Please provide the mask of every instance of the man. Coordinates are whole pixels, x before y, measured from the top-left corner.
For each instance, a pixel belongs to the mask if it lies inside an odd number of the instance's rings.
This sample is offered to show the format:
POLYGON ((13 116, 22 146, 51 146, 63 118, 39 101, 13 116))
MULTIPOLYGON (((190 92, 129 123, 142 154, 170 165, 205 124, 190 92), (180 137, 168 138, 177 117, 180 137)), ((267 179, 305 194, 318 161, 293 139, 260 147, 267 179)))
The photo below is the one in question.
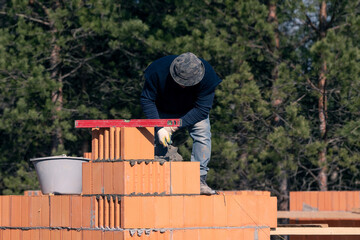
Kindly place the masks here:
MULTIPOLYGON (((201 194, 210 195, 216 193, 206 183, 206 179, 211 152, 211 138, 209 114, 213 101, 215 93, 215 88, 221 83, 221 79, 217 75, 209 63, 193 54, 188 52, 180 55, 172 55, 160 58, 152 63, 145 71, 145 82, 141 97, 141 104, 146 117, 151 119, 180 118, 182 121, 182 128, 187 128, 193 140, 193 144, 191 160, 200 162, 200 190, 201 194)), ((171 142, 171 135, 179 128, 171 127, 164 127, 157 130, 155 141, 155 155, 160 156, 164 156, 167 151, 167 147, 171 142)))

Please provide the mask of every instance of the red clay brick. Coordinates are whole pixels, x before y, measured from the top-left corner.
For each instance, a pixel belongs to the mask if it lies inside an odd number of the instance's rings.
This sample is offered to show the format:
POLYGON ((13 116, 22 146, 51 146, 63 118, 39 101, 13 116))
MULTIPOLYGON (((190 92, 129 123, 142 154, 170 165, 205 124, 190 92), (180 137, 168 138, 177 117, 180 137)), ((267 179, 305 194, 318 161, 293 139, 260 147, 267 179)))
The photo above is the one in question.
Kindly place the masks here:
POLYGON ((347 206, 346 197, 344 197, 343 193, 342 196, 340 198, 340 209, 344 211, 348 210, 347 209, 347 206))
POLYGON ((258 201, 259 203, 259 213, 260 211, 259 220, 259 224, 261 224, 264 226, 268 226, 271 228, 276 228, 277 226, 277 198, 275 197, 268 197, 270 198, 265 198, 263 201, 259 199, 258 201))
POLYGON ((125 184, 125 190, 127 194, 132 192, 139 193, 170 193, 170 167, 169 163, 165 163, 161 166, 159 162, 152 162, 148 164, 142 162, 141 164, 137 164, 132 167, 129 165, 125 165, 125 176, 126 176, 124 184, 125 184), (138 179, 133 186, 129 182, 135 180, 138 179))
POLYGON ((170 226, 176 226, 180 228, 184 227, 184 196, 171 196, 170 207, 170 226))
POLYGON ((41 215, 42 211, 41 204, 41 198, 43 198, 39 196, 35 197, 35 196, 30 198, 30 226, 32 227, 36 227, 41 226, 41 215))
POLYGON ((319 211, 325 211, 326 209, 326 193, 328 192, 323 191, 325 192, 317 192, 318 198, 318 207, 317 207, 319 211))
POLYGON ((97 128, 93 128, 92 131, 92 158, 90 159, 94 160, 97 160, 99 157, 99 129, 97 128))
POLYGON ((113 165, 113 190, 113 194, 121 194, 144 193, 170 193, 170 167, 169 163, 165 163, 161 166, 159 162, 151 162, 147 164, 145 162, 137 163, 133 166, 128 162, 114 162, 113 165))
POLYGON ((199 229, 198 232, 199 239, 205 239, 214 240, 214 236, 216 231, 215 229, 199 229))
POLYGON ((100 196, 98 202, 99 221, 97 222, 99 222, 99 226, 100 228, 105 227, 104 224, 104 197, 102 196, 100 196))
MULTIPOLYGON (((171 226, 170 218, 172 217, 171 214, 171 208, 169 207, 174 206, 171 204, 172 198, 167 196, 165 197, 153 197, 152 199, 154 203, 153 208, 151 208, 151 201, 147 201, 149 202, 144 206, 144 210, 148 212, 149 219, 147 219, 153 222, 145 225, 153 226, 156 228, 158 227, 171 226)), ((176 217, 178 216, 173 216, 176 217)))
POLYGON ((353 194, 354 204, 353 208, 359 208, 360 206, 360 195, 359 191, 353 191, 352 194, 353 194))
MULTIPOLYGON (((138 231, 135 231, 134 235, 132 236, 128 230, 127 230, 123 232, 122 237, 119 233, 119 238, 118 236, 114 236, 114 240, 119 240, 117 239, 124 240, 149 240, 153 239, 160 240, 167 240, 172 239, 170 231, 168 231, 163 232, 157 231, 158 232, 151 231, 148 236, 145 232, 146 231, 142 231, 140 236, 138 236, 138 231)), ((183 238, 186 239, 188 238, 183 238)))
MULTIPOLYGON (((113 180, 114 194, 124 194, 125 190, 124 187, 124 168, 126 163, 122 162, 114 162, 113 165, 113 174, 114 172, 113 180)), ((128 162, 127 164, 129 164, 128 162)))
MULTIPOLYGON (((30 231, 32 230, 25 230, 27 231, 22 231, 21 234, 21 240, 32 240, 31 237, 31 233, 30 231)), ((1 237, 1 233, 0 235, 0 239, 2 239, 1 237)))
MULTIPOLYGON (((310 206, 311 207, 318 209, 319 209, 320 205, 319 196, 318 192, 309 192, 311 191, 307 192, 308 198, 310 198, 310 199, 306 201, 306 204, 310 206)), ((303 210, 304 206, 304 204, 301 205, 301 210, 303 210)))
POLYGON ((28 231, 30 231, 31 240, 41 240, 40 237, 40 230, 38 229, 33 229, 28 231))
POLYGON ((305 204, 306 205, 315 208, 321 211, 350 211, 354 208, 360 207, 360 195, 358 191, 330 191, 318 192, 312 191, 314 192, 290 192, 290 210, 294 211, 295 210, 302 211, 305 204), (296 210, 294 207, 298 201, 299 205, 296 210))
POLYGON ((26 196, 22 196, 21 199, 21 226, 24 227, 29 227, 30 225, 30 199, 31 197, 26 196))
POLYGON ((347 207, 346 211, 350 211, 355 207, 355 203, 354 196, 352 191, 346 191, 345 195, 346 194, 347 203, 347 207))
POLYGON ((331 204, 331 211, 343 211, 346 209, 341 209, 340 206, 340 196, 337 192, 333 191, 331 192, 331 196, 330 198, 332 199, 331 204))
MULTIPOLYGON (((104 194, 114 194, 114 171, 113 166, 114 166, 113 162, 105 162, 103 163, 104 171, 104 181, 103 179, 104 185, 104 194)), ((118 174, 117 172, 116 174, 118 174)))
POLYGON ((217 195, 209 196, 196 195, 192 196, 164 196, 160 197, 146 196, 125 196, 121 198, 121 228, 168 228, 172 227, 176 228, 187 227, 223 227, 228 226, 232 227, 243 226, 260 226, 277 227, 277 221, 276 198, 263 195, 217 195))
POLYGON ((232 195, 249 195, 262 196, 266 196, 270 197, 270 192, 266 191, 247 190, 232 190, 230 191, 218 191, 219 194, 232 195))
POLYGON ((104 198, 104 224, 106 228, 109 228, 110 224, 110 200, 106 195, 104 198))
POLYGON ((110 147, 109 152, 110 150, 110 154, 109 156, 111 161, 115 160, 115 127, 111 127, 110 130, 109 143, 110 147))
POLYGON ((82 197, 82 227, 85 228, 91 228, 95 227, 95 223, 94 219, 98 217, 97 214, 97 212, 95 210, 96 197, 82 197))
POLYGON ((256 239, 254 235, 257 234, 258 236, 258 231, 257 229, 253 229, 249 228, 251 229, 242 229, 241 233, 242 232, 241 236, 242 235, 243 235, 242 238, 242 239, 246 240, 244 239, 256 239))
POLYGON ((227 217, 226 204, 226 200, 224 194, 220 195, 218 195, 212 196, 213 202, 214 220, 213 224, 215 225, 213 226, 227 226, 227 217))
MULTIPOLYGON (((82 231, 71 231, 71 240, 82 240, 82 231)), ((62 239, 65 240, 69 240, 67 239, 62 239)))
POLYGON ((49 197, 47 196, 41 196, 41 225, 44 226, 50 226, 50 212, 49 201, 49 197))
POLYGON ((61 230, 51 230, 50 233, 50 239, 53 240, 61 240, 61 230))
POLYGON ((104 134, 105 130, 104 128, 100 128, 99 131, 99 142, 98 146, 99 150, 99 158, 97 159, 101 160, 104 160, 104 155, 105 157, 104 150, 104 134))
POLYGON ((256 198, 256 196, 249 196, 233 195, 227 196, 225 195, 226 200, 227 216, 227 226, 250 226, 258 223, 258 215, 259 213, 256 198))
POLYGON ((199 218, 200 216, 199 226, 205 227, 214 226, 214 217, 215 219, 214 212, 214 207, 215 209, 214 202, 214 197, 208 196, 201 196, 200 199, 200 204, 199 209, 200 207, 200 213, 199 218))
POLYGON ((121 137, 120 144, 121 151, 120 149, 121 160, 142 159, 154 159, 154 127, 141 128, 143 127, 134 128, 136 127, 128 127, 126 128, 121 128, 120 133, 121 137))
POLYGON ((200 221, 200 202, 201 196, 184 196, 184 227, 196 227, 199 225, 200 221))
POLYGON ((70 200, 71 196, 61 196, 61 205, 62 213, 61 211, 62 216, 61 221, 61 225, 64 227, 70 227, 71 225, 71 219, 70 221, 71 213, 71 208, 70 200))
POLYGON ((184 179, 184 164, 179 164, 175 162, 170 162, 170 178, 171 178, 170 182, 171 184, 170 189, 170 193, 173 194, 180 193, 184 193, 185 186, 184 179))
POLYGON ((103 232, 103 240, 114 240, 114 232, 110 231, 107 231, 103 232))
POLYGON ((247 228, 243 229, 239 228, 228 229, 214 228, 209 229, 196 229, 174 230, 168 233, 173 237, 170 239, 175 240, 191 239, 196 240, 216 240, 220 239, 233 240, 256 240, 254 239, 263 240, 270 240, 270 229, 268 228, 261 229, 247 228))
POLYGON ((120 228, 121 224, 121 212, 120 199, 119 197, 115 197, 115 228, 120 228))
POLYGON ((50 196, 50 226, 53 227, 62 227, 62 196, 50 196))
MULTIPOLYGON (((82 233, 82 239, 85 240, 89 239, 93 240, 94 239, 92 235, 93 230, 92 232, 92 230, 83 230, 81 231, 82 233)), ((98 239, 100 240, 102 238, 98 239)))
POLYGON ((91 159, 92 155, 92 153, 90 152, 84 152, 83 155, 83 157, 87 159, 91 159))
POLYGON ((292 211, 297 211, 299 210, 297 206, 299 204, 297 204, 299 199, 298 197, 298 193, 296 192, 290 192, 289 195, 289 200, 290 198, 289 205, 289 210, 292 211))
POLYGON ((10 226, 13 227, 20 227, 21 225, 21 221, 22 205, 21 198, 24 196, 10 196, 10 226))
POLYGON ((135 193, 143 192, 143 189, 141 188, 141 184, 143 181, 141 174, 141 169, 140 165, 136 164, 132 166, 129 162, 124 162, 124 171, 122 175, 122 181, 124 185, 124 194, 128 194, 135 193))
POLYGON ((276 227, 277 221, 276 198, 274 197, 261 196, 249 195, 245 196, 239 195, 225 195, 225 203, 227 211, 227 226, 235 227, 238 226, 252 226, 256 225, 263 226, 269 226, 276 227))
MULTIPOLYGON (((129 162, 92 162, 92 163, 83 163, 83 194, 113 194, 152 193, 170 193, 170 163, 165 163, 161 165, 159 162, 152 162, 148 163, 142 162, 133 165, 129 162)), ((193 179, 190 169, 183 173, 188 176, 181 177, 181 182, 182 186, 186 186, 186 190, 175 187, 178 185, 174 184, 176 193, 191 193, 195 192, 194 187, 190 180, 193 179)), ((196 170, 197 174, 196 178, 198 183, 199 170, 196 170)), ((196 192, 199 192, 199 186, 196 187, 196 192)), ((182 169, 186 169, 183 166, 182 169)))
POLYGON ((100 197, 96 197, 98 198, 94 199, 94 209, 95 213, 94 218, 94 227, 98 228, 99 226, 99 205, 100 197))
MULTIPOLYGON (((230 239, 232 238, 227 235, 229 235, 228 231, 230 230, 226 229, 218 229, 212 233, 214 234, 213 237, 214 240, 219 239, 230 239)), ((250 240, 252 240, 251 238, 250 240)))
POLYGON ((270 228, 261 228, 263 229, 258 229, 258 240, 269 240, 270 238, 270 228))
POLYGON ((110 135, 109 137, 110 130, 109 128, 105 128, 104 131, 104 160, 110 160, 110 145, 109 141, 110 139, 110 135))
POLYGON ((124 236, 126 231, 117 231, 113 232, 113 239, 116 240, 124 240, 125 237, 124 236))
POLYGON ((304 206, 308 206, 316 208, 318 207, 318 196, 308 191, 309 192, 304 192, 304 194, 303 195, 299 195, 301 196, 300 201, 298 204, 298 206, 301 212, 304 208, 304 206))
POLYGON ((21 231, 21 239, 24 240, 40 240, 39 237, 39 230, 37 229, 31 229, 29 230, 25 230, 21 231))
POLYGON ((82 163, 82 194, 89 195, 87 194, 92 194, 92 176, 91 172, 92 168, 92 162, 87 162, 89 163, 82 163))
POLYGON ((21 235, 21 230, 15 229, 11 229, 10 232, 11 240, 21 240, 21 237, 22 233, 21 235))
POLYGON ((114 228, 115 226, 115 197, 110 197, 109 202, 110 200, 109 207, 109 212, 110 210, 109 219, 110 217, 109 222, 109 226, 110 228, 114 228))
MULTIPOLYGON (((0 212, 3 212, 2 202, 3 196, 0 196, 0 212)), ((2 215, 0 215, 0 226, 4 226, 2 224, 2 215)), ((1 235, 1 230, 0 233, 1 235)))
POLYGON ((184 236, 186 232, 185 230, 175 230, 177 231, 173 231, 171 235, 172 235, 172 240, 176 240, 189 239, 184 236))
POLYGON ((114 139, 115 143, 114 142, 115 148, 115 159, 118 160, 120 159, 121 153, 120 155, 121 147, 120 149, 121 143, 120 145, 121 138, 120 129, 121 128, 117 127, 115 129, 115 135, 114 139))
POLYGON ((104 194, 104 162, 94 162, 91 164, 92 168, 92 194, 104 194))
POLYGON ((51 240, 50 230, 48 229, 40 229, 40 239, 43 240, 51 240))
POLYGON ((61 232, 60 236, 61 238, 59 239, 64 240, 71 240, 71 230, 63 229, 59 231, 61 232))
POLYGON ((26 190, 28 191, 24 191, 24 196, 41 196, 42 194, 43 193, 39 190, 26 190))
POLYGON ((171 166, 170 167, 171 171, 170 173, 171 181, 170 179, 171 187, 171 194, 200 194, 200 167, 199 162, 170 162, 171 166))
POLYGON ((81 228, 81 224, 82 208, 82 197, 80 196, 71 196, 71 212, 70 216, 71 220, 71 227, 74 228, 81 228))
POLYGON ((332 209, 332 205, 331 201, 329 201, 331 198, 331 192, 329 191, 325 191, 324 194, 325 201, 324 202, 324 206, 323 206, 325 211, 331 211, 332 209))
POLYGON ((120 226, 122 228, 132 228, 147 227, 145 226, 141 226, 141 219, 140 214, 142 213, 142 209, 141 198, 139 197, 121 197, 120 206, 121 207, 120 211, 121 215, 120 226))
MULTIPOLYGON (((102 240, 103 231, 102 233, 102 231, 98 231, 94 230, 96 231, 90 231, 91 235, 91 238, 90 239, 98 240, 102 240)), ((86 237, 85 239, 87 239, 86 237)))
MULTIPOLYGON (((173 197, 169 196, 158 197, 150 196, 138 196, 134 197, 121 197, 121 228, 150 228, 179 227, 171 224, 170 218, 174 219, 181 218, 184 214, 180 208, 171 203, 173 197), (179 211, 173 211, 170 207, 177 209, 179 211)), ((179 199, 183 201, 180 197, 179 199)), ((181 225, 183 222, 180 222, 181 225)))
POLYGON ((11 196, 0 196, 1 200, 1 225, 4 226, 10 226, 10 217, 11 211, 10 213, 11 205, 11 196))
POLYGON ((2 234, 2 238, 0 239, 5 240, 11 240, 11 233, 10 229, 3 229, 5 230, 1 230, 2 234))

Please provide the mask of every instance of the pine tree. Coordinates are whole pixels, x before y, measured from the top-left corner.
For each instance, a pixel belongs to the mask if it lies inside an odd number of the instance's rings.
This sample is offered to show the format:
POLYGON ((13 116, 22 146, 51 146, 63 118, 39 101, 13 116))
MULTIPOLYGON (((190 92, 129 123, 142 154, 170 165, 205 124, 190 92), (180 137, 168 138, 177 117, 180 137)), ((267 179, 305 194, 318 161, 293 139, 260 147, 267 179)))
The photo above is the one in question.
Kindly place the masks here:
POLYGON ((7 193, 20 193, 24 187, 14 183, 16 178, 30 177, 34 180, 35 174, 27 175, 17 171, 19 166, 33 173, 32 164, 28 161, 32 157, 39 157, 65 153, 71 155, 81 156, 83 152, 88 150, 89 140, 89 132, 85 130, 74 130, 75 119, 130 118, 134 115, 140 116, 140 107, 138 101, 141 85, 140 74, 146 63, 141 56, 145 48, 141 40, 148 27, 126 9, 112 1, 59 1, 51 2, 34 0, 27 2, 7 2, 0 11, 1 24, 0 50, 1 100, 1 135, 6 141, 1 146, 2 153, 0 157, 2 177, 0 181, 0 189, 7 193))
MULTIPOLYGON (((305 156, 299 163, 298 176, 293 180, 298 181, 296 189, 318 189, 322 190, 333 189, 344 189, 356 187, 356 182, 359 176, 353 167, 359 165, 358 148, 348 141, 347 133, 340 131, 351 122, 358 118, 358 111, 346 104, 343 99, 351 99, 352 104, 356 105, 357 101, 352 92, 342 92, 350 87, 358 85, 359 73, 356 64, 359 60, 358 47, 353 43, 358 41, 357 31, 359 23, 358 11, 360 6, 354 1, 312 1, 305 2, 298 7, 300 11, 293 10, 293 19, 298 19, 302 22, 293 34, 297 40, 299 48, 296 58, 293 58, 291 66, 293 70, 302 75, 304 79, 303 83, 306 89, 304 97, 300 103, 302 107, 302 114, 311 124, 311 135, 310 140, 305 147, 305 156)), ((294 7, 299 3, 293 1, 294 7)))

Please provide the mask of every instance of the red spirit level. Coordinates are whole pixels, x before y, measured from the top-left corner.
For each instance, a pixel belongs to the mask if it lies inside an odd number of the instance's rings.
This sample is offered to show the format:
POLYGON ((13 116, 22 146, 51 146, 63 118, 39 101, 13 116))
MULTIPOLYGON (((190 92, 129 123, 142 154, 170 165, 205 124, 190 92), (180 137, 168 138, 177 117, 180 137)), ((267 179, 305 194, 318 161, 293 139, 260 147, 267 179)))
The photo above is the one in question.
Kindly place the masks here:
POLYGON ((118 127, 180 127, 181 125, 181 120, 179 119, 132 119, 130 120, 118 119, 116 120, 75 120, 75 128, 97 128, 118 127))

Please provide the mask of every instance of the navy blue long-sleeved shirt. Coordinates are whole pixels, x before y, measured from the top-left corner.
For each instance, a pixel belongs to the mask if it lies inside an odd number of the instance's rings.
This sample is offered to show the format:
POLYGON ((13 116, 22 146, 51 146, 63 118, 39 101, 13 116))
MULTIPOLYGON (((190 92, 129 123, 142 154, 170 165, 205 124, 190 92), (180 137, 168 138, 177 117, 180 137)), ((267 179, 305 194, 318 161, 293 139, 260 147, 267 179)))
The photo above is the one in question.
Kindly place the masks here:
POLYGON ((217 75, 211 66, 207 61, 200 59, 203 63, 205 68, 205 74, 203 79, 196 85, 183 88, 172 79, 169 69, 172 62, 178 55, 171 55, 169 56, 163 57, 153 62, 145 71, 145 82, 140 101, 144 112, 147 118, 152 119, 159 119, 159 112, 170 114, 174 114, 182 116, 181 118, 183 127, 192 125, 206 118, 208 115, 212 107, 216 86, 220 84, 222 80, 217 75))

